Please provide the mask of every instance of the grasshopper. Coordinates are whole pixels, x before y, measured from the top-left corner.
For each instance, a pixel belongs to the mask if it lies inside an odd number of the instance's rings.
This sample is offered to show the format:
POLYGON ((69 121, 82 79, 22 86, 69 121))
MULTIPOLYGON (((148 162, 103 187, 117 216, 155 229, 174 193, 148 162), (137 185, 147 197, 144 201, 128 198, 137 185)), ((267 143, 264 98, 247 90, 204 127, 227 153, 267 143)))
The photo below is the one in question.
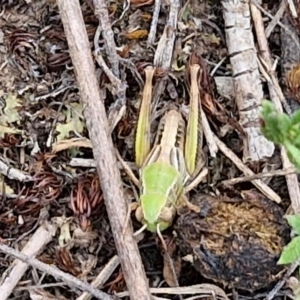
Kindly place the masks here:
POLYGON ((135 214, 138 221, 144 224, 138 233, 146 229, 152 232, 161 232, 170 226, 174 217, 176 216, 177 209, 183 205, 187 205, 194 210, 199 210, 195 207, 187 200, 186 193, 200 183, 207 173, 207 169, 203 169, 204 163, 202 152, 202 134, 200 118, 200 97, 198 83, 198 76, 200 69, 199 65, 191 65, 190 108, 187 123, 178 109, 171 109, 164 115, 160 121, 153 145, 151 145, 150 126, 151 128, 151 113, 152 87, 153 76, 155 71, 154 67, 146 67, 145 72, 146 78, 138 121, 135 145, 135 162, 139 170, 139 179, 136 178, 132 171, 117 153, 119 159, 124 169, 129 176, 140 191, 140 195, 138 201, 132 204, 132 209, 136 210, 135 214))

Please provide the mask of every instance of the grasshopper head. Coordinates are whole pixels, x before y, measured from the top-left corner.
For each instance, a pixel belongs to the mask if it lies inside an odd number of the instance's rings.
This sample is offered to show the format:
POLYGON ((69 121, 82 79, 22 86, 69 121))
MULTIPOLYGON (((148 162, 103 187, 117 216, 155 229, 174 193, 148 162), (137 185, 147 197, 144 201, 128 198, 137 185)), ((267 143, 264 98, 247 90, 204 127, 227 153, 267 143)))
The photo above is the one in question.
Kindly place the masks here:
POLYGON ((159 224, 160 231, 167 229, 171 224, 176 212, 175 206, 168 207, 166 205, 168 198, 162 195, 156 194, 151 194, 149 195, 143 195, 140 200, 141 206, 137 208, 136 213, 136 218, 142 223, 147 225, 147 230, 152 232, 156 232, 159 224))

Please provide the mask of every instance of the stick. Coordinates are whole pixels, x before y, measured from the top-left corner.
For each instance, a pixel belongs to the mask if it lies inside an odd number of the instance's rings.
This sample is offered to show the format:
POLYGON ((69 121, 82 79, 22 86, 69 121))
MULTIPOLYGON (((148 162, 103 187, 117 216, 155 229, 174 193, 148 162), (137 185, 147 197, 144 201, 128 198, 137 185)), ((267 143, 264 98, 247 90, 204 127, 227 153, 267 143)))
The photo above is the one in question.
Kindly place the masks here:
POLYGON ((149 47, 153 44, 154 44, 157 28, 158 18, 159 20, 159 14, 161 6, 161 0, 155 0, 155 4, 153 13, 152 18, 152 20, 150 30, 147 41, 147 46, 149 47))
MULTIPOLYGON (((22 261, 17 263, 24 266, 27 270, 28 264, 35 268, 40 270, 55 277, 60 279, 69 285, 69 286, 78 288, 84 291, 88 291, 94 296, 102 300, 113 300, 113 297, 97 289, 92 287, 90 284, 83 282, 77 278, 60 270, 57 268, 46 264, 40 261, 25 254, 21 253, 10 247, 2 244, 0 244, 0 251, 12 256, 22 261)), ((8 299, 3 297, 3 293, 4 289, 0 288, 1 292, 1 299, 8 299)), ((8 281, 15 280, 11 272, 10 276, 8 281)))
MULTIPOLYGON (((214 135, 214 138, 218 147, 219 147, 219 150, 235 164, 235 166, 247 176, 251 176, 255 175, 253 171, 249 168, 237 157, 235 153, 228 148, 218 137, 214 135)), ((276 202, 280 204, 281 200, 280 196, 276 193, 268 186, 265 183, 258 179, 252 181, 252 183, 267 197, 271 200, 275 201, 276 202)))
POLYGON ((0 159, 0 173, 10 178, 10 179, 14 179, 19 181, 22 182, 32 181, 34 180, 33 177, 28 174, 25 174, 20 171, 20 170, 10 167, 7 165, 0 159))
MULTIPOLYGON (((13 256, 16 257, 13 253, 17 253, 24 256, 31 258, 31 257, 35 257, 38 253, 42 251, 45 246, 52 240, 52 236, 54 235, 56 230, 55 226, 48 224, 47 226, 43 226, 39 227, 27 243, 23 249, 21 253, 11 248, 0 243, 0 251, 13 256)), ((14 266, 10 273, 6 278, 3 283, 0 287, 0 300, 6 300, 10 295, 26 271, 28 267, 29 267, 27 263, 17 260, 13 262, 14 266)))
POLYGON ((95 69, 91 54, 90 46, 78 0, 57 0, 68 43, 70 54, 74 67, 81 96, 81 100, 85 108, 84 113, 86 121, 93 147, 93 151, 102 188, 107 211, 111 226, 113 235, 125 280, 132 300, 151 299, 150 293, 141 259, 136 242, 133 237, 132 225, 131 220, 127 223, 126 234, 122 236, 124 229, 127 210, 127 204, 124 197, 122 189, 122 184, 112 141, 109 130, 103 101, 100 96, 99 85, 96 78, 95 69))
POLYGON ((226 185, 232 185, 243 182, 252 181, 256 179, 260 179, 265 178, 277 176, 284 176, 289 174, 293 174, 297 173, 297 170, 294 168, 289 168, 291 169, 279 170, 271 171, 266 173, 262 173, 256 174, 252 176, 249 176, 234 178, 227 180, 222 181, 223 184, 226 185))
MULTIPOLYGON (((90 285, 97 288, 103 286, 117 267, 119 266, 120 262, 119 258, 115 255, 104 268, 101 272, 94 280, 90 285)), ((91 293, 85 292, 75 300, 90 300, 92 297, 91 293)))
POLYGON ((109 121, 110 132, 112 132, 115 127, 122 117, 126 109, 126 86, 121 82, 120 78, 119 61, 119 57, 116 50, 116 46, 114 38, 114 34, 111 26, 106 0, 93 0, 93 4, 95 8, 95 14, 99 20, 99 26, 97 32, 101 31, 105 42, 106 48, 106 52, 108 59, 110 63, 110 68, 107 67, 105 62, 102 57, 100 52, 98 50, 98 41, 99 35, 96 35, 94 40, 95 54, 96 59, 99 65, 110 79, 114 89, 113 93, 116 98, 112 105, 110 106, 108 119, 109 121), (111 67, 112 73, 110 70, 111 67))
MULTIPOLYGON (((268 82, 268 85, 271 99, 275 106, 278 111, 281 112, 283 111, 282 106, 282 102, 284 101, 284 97, 275 74, 272 71, 272 61, 266 37, 264 32, 264 26, 261 13, 257 7, 253 4, 250 4, 251 11, 257 38, 258 43, 261 55, 264 60, 268 73, 272 80, 268 82)), ((295 213, 300 213, 300 191, 299 186, 298 179, 296 174, 291 174, 286 176, 287 185, 292 206, 295 213)), ((288 157, 285 148, 281 146, 281 157, 284 169, 288 169, 293 167, 293 166, 288 157)))

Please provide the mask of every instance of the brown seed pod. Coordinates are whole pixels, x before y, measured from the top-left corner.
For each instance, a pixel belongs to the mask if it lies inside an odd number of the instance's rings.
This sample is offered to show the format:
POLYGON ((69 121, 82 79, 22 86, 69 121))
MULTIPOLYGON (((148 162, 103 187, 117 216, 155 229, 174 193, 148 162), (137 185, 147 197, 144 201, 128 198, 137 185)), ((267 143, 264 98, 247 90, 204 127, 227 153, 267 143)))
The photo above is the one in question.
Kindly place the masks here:
POLYGON ((220 283, 227 287, 252 292, 266 287, 276 280, 276 275, 283 270, 282 266, 276 265, 283 248, 287 244, 289 237, 289 228, 283 216, 283 211, 277 205, 258 193, 251 191, 244 194, 244 199, 227 199, 205 195, 193 197, 191 202, 201 208, 200 213, 186 212, 180 216, 176 224, 176 230, 178 234, 178 244, 183 255, 192 254, 194 258, 194 267, 204 277, 220 283))

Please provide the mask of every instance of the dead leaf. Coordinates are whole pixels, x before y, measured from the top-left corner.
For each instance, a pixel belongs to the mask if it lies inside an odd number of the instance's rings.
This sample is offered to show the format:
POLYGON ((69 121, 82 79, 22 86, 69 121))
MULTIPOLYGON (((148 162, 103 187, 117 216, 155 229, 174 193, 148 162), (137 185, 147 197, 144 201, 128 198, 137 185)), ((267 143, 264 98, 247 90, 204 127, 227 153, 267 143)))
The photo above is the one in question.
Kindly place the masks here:
POLYGON ((57 141, 61 141, 69 137, 69 133, 73 131, 78 133, 82 133, 84 128, 83 117, 83 108, 81 104, 79 103, 74 103, 76 102, 69 104, 68 109, 64 111, 64 112, 66 116, 66 123, 64 124, 60 124, 62 123, 57 124, 56 129, 59 133, 57 137, 57 141))
POLYGON ((36 288, 38 289, 29 289, 30 299, 33 300, 66 300, 66 298, 61 295, 57 295, 57 293, 55 296, 48 292, 40 288, 36 288))
POLYGON ((3 194, 8 195, 13 195, 14 193, 13 189, 5 183, 1 177, 0 178, 0 194, 3 195, 3 194))
POLYGON ((291 71, 287 73, 286 78, 287 76, 287 83, 291 94, 299 101, 300 101, 300 89, 299 91, 300 85, 300 64, 296 64, 291 71))
POLYGON ((74 138, 70 139, 62 140, 52 145, 52 153, 56 153, 70 148, 79 147, 88 148, 92 148, 92 145, 90 140, 86 138, 74 138))
POLYGON ((155 0, 131 0, 130 3, 130 5, 134 7, 135 8, 137 8, 148 5, 152 5, 154 1, 155 0))
POLYGON ((148 31, 144 29, 140 29, 138 30, 134 30, 136 31, 126 33, 125 36, 126 38, 131 40, 134 39, 142 39, 148 36, 148 31))
POLYGON ((4 137, 5 133, 10 134, 16 134, 21 133, 21 131, 16 129, 12 124, 13 123, 17 123, 17 125, 20 121, 19 109, 21 106, 20 101, 15 94, 8 94, 5 100, 4 99, 5 104, 4 105, 3 112, 0 119, 0 137, 4 137))
POLYGON ((181 269, 181 261, 180 257, 176 257, 176 260, 172 259, 171 261, 170 258, 171 256, 165 252, 163 256, 164 263, 163 272, 163 276, 165 280, 170 287, 177 287, 176 280, 179 277, 181 269), (174 273, 173 271, 173 267, 175 270, 175 274, 174 273), (176 278, 175 279, 175 275, 176 273, 176 278))

